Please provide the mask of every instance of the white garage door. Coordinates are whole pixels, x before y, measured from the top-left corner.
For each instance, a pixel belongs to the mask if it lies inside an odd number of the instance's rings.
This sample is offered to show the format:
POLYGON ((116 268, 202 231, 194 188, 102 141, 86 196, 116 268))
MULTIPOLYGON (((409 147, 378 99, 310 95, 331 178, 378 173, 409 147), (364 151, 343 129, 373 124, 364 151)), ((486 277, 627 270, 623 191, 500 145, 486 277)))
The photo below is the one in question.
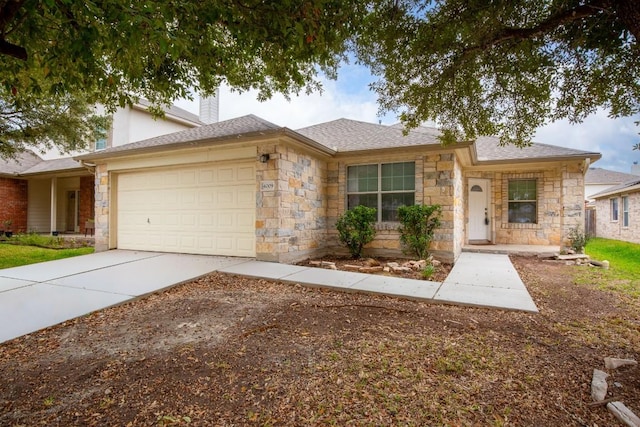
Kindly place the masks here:
POLYGON ((120 174, 118 178, 117 197, 117 248, 126 249, 216 255, 245 256, 255 257, 255 201, 256 183, 254 162, 227 164, 214 164, 203 166, 153 170, 120 174))

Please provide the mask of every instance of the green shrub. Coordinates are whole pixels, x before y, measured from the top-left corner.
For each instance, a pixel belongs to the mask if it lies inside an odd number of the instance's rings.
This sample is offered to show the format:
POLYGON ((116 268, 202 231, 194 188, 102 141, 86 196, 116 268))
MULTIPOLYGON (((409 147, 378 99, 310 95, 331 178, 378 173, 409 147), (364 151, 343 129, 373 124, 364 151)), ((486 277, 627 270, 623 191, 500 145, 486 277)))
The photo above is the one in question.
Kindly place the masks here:
POLYGON ((440 226, 440 220, 442 211, 440 205, 414 205, 399 207, 398 214, 401 225, 399 229, 401 235, 400 239, 406 253, 412 254, 416 256, 420 259, 426 259, 428 255, 428 250, 436 229, 440 226))
POLYGON ((363 246, 372 241, 375 236, 376 209, 360 205, 346 211, 338 220, 336 224, 340 241, 347 246, 351 255, 355 258, 360 258, 363 246))
POLYGON ((583 233, 580 225, 570 229, 568 233, 568 239, 570 242, 571 248, 578 253, 583 253, 584 249, 587 244, 589 240, 589 236, 585 233, 583 233))
POLYGON ((422 278, 426 280, 430 279, 433 275, 435 273, 435 269, 434 265, 430 264, 427 264, 421 272, 422 278))

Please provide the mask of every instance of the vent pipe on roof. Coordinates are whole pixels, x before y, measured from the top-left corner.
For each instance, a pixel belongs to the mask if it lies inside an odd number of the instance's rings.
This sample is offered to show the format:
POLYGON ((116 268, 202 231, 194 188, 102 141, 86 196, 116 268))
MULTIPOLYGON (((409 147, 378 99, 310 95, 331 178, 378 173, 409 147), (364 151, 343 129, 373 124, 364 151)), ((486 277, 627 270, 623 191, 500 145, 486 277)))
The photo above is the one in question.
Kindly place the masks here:
POLYGON ((631 168, 631 174, 640 176, 640 166, 636 160, 632 165, 631 168))
POLYGON ((200 97, 199 113, 199 117, 200 121, 206 124, 210 124, 215 123, 219 121, 219 89, 216 89, 215 94, 211 96, 207 97, 200 97))

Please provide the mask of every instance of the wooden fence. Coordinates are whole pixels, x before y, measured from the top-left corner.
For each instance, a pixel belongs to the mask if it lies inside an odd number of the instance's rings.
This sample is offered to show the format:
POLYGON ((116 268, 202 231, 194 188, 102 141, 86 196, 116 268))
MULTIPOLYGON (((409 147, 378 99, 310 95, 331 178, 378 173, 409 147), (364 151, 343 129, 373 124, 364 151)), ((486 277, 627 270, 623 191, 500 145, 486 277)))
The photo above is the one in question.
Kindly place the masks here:
POLYGON ((585 234, 590 237, 596 237, 596 209, 585 209, 585 234))

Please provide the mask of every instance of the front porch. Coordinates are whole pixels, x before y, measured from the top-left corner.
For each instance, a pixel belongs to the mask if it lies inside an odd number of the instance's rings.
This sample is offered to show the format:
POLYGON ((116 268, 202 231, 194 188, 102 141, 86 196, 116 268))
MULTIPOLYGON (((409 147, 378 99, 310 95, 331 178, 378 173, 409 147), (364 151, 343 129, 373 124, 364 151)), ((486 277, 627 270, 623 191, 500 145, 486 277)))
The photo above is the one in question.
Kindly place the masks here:
POLYGON ((527 256, 550 257, 559 254, 561 249, 560 246, 534 245, 502 244, 465 244, 462 248, 462 252, 483 253, 503 254, 527 256))

